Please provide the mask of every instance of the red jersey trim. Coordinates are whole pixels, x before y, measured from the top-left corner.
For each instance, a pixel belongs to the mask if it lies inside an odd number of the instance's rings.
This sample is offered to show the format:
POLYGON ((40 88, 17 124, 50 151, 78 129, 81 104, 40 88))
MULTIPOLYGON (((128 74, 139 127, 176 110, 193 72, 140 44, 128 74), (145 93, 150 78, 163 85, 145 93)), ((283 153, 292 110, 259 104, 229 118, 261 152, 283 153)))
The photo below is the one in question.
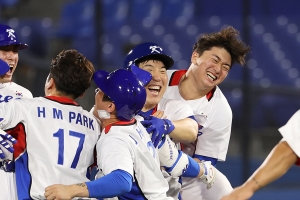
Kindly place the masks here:
POLYGON ((153 115, 157 110, 157 104, 153 109, 152 113, 150 114, 153 115))
POLYGON ((78 103, 69 98, 65 97, 57 96, 46 96, 43 98, 47 98, 47 99, 55 101, 61 103, 65 104, 69 104, 78 106, 78 103))
POLYGON ((170 79, 169 84, 169 86, 172 86, 179 85, 180 80, 182 77, 187 71, 188 70, 178 70, 174 72, 173 72, 170 79))
MULTIPOLYGON (((188 70, 180 70, 173 72, 170 79, 169 84, 169 86, 178 86, 180 81, 182 77, 187 71, 188 70)), ((209 102, 213 96, 216 89, 216 87, 215 87, 205 95, 209 102)))
POLYGON ((13 156, 14 160, 18 158, 26 149, 26 139, 25 126, 21 123, 19 123, 13 128, 6 130, 5 131, 17 140, 17 143, 13 145, 14 151, 13 156))
POLYGON ((300 166, 300 159, 299 156, 295 164, 295 165, 300 166))
POLYGON ((136 119, 133 119, 129 121, 120 121, 110 124, 104 128, 105 135, 106 134, 111 130, 109 129, 113 126, 125 126, 132 125, 136 123, 136 119))

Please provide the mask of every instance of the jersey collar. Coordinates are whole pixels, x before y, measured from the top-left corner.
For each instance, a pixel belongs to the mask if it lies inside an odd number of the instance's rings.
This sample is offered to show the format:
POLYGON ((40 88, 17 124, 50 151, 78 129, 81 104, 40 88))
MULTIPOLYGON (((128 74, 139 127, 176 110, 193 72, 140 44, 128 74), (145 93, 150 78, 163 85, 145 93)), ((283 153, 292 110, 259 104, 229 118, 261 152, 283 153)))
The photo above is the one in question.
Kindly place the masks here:
POLYGON ((60 103, 73 105, 78 106, 78 103, 69 98, 60 96, 45 96, 46 99, 47 97, 47 99, 55 101, 60 103))
POLYGON ((134 117, 132 120, 128 121, 120 121, 107 125, 104 129, 105 134, 107 134, 112 126, 124 126, 131 125, 136 123, 136 119, 134 117))

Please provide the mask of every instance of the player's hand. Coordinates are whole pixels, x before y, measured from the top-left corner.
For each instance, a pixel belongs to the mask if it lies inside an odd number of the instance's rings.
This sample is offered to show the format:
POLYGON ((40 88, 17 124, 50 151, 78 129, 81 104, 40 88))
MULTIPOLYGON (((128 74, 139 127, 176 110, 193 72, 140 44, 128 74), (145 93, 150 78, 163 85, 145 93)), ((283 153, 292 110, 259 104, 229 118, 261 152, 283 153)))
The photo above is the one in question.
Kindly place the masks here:
POLYGON ((145 127, 148 132, 148 133, 152 134, 151 139, 153 143, 153 144, 156 148, 158 144, 161 139, 166 135, 170 134, 175 128, 175 127, 171 121, 167 119, 161 119, 151 116, 149 117, 143 121, 141 121, 142 125, 145 127))
POLYGON ((14 151, 14 150, 11 144, 15 144, 17 142, 15 138, 13 138, 13 137, 2 130, 0 128, 0 159, 8 159, 6 154, 5 151, 7 151, 11 153, 15 152, 14 151))
POLYGON ((213 186, 215 179, 216 171, 215 167, 211 164, 211 161, 204 161, 200 162, 200 168, 204 169, 203 170, 203 175, 200 177, 199 177, 201 181, 207 185, 207 189, 209 189, 213 186))
POLYGON ((247 200, 251 198, 253 196, 254 192, 249 188, 248 188, 244 185, 241 186, 236 188, 231 192, 231 193, 227 195, 220 199, 223 200, 247 200))
POLYGON ((52 199, 58 200, 62 200, 71 199, 75 196, 72 195, 72 191, 70 186, 60 184, 56 184, 54 185, 48 186, 45 190, 44 197, 45 195, 46 199, 49 199, 54 200, 52 199))

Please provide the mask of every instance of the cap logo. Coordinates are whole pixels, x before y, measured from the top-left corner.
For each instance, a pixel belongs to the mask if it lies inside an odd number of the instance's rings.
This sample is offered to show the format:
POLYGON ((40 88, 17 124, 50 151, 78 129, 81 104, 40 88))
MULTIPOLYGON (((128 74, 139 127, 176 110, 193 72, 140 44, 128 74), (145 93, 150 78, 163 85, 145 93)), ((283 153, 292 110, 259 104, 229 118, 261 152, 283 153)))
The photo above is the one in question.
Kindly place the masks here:
POLYGON ((8 32, 8 38, 9 36, 11 40, 14 40, 16 36, 14 34, 15 31, 12 29, 7 29, 6 32, 8 32))
POLYGON ((149 49, 151 49, 151 53, 155 53, 153 52, 160 53, 161 55, 162 48, 158 46, 150 46, 149 49))

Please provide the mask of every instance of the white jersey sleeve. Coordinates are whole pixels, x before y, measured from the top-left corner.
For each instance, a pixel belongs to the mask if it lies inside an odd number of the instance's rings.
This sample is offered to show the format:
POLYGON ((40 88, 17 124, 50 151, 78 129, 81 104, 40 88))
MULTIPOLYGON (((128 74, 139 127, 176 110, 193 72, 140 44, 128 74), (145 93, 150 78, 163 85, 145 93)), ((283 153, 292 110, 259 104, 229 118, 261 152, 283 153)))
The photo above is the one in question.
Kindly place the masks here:
POLYGON ((288 121, 285 125, 280 128, 279 127, 279 131, 283 137, 283 138, 289 145, 292 149, 297 155, 299 158, 300 156, 300 110, 298 110, 288 121))

